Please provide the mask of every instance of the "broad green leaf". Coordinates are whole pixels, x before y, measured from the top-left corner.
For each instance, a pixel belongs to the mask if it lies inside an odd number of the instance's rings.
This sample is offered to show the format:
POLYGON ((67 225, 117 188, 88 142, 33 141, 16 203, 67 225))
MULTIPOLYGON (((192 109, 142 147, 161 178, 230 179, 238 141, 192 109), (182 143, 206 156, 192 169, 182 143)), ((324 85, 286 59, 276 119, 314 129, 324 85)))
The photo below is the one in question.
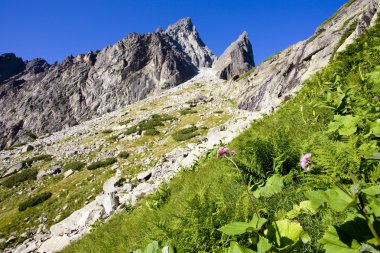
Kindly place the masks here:
POLYGON ((265 237, 259 236, 259 241, 257 245, 257 252, 260 253, 264 253, 269 252, 269 251, 272 247, 272 246, 269 242, 265 237))
POLYGON ((220 231, 225 234, 233 236, 234 235, 238 235, 246 233, 247 231, 251 226, 249 223, 243 222, 232 222, 218 229, 220 231))
POLYGON ((368 198, 369 206, 371 210, 376 217, 380 217, 380 199, 376 197, 371 196, 369 197, 368 198))
POLYGON ((322 205, 320 204, 326 203, 328 204, 330 208, 334 210, 334 211, 341 212, 345 210, 354 204, 354 200, 345 192, 336 186, 332 187, 334 188, 324 191, 319 190, 317 191, 309 191, 305 193, 305 196, 311 201, 313 206, 322 205))
POLYGON ((277 193, 281 192, 281 191, 283 187, 284 186, 282 177, 280 175, 276 174, 275 174, 269 178, 266 183, 265 186, 261 187, 260 187, 253 193, 256 198, 263 197, 270 197, 277 193))
POLYGON ((267 222, 267 219, 263 218, 257 216, 257 214, 254 214, 252 219, 250 223, 248 224, 251 225, 254 231, 259 231, 263 225, 267 222))
POLYGON ((249 232, 256 232, 260 230, 262 226, 268 221, 264 218, 257 217, 256 213, 252 219, 249 223, 245 222, 233 222, 226 225, 220 228, 219 231, 220 231, 230 236, 243 234, 249 232))
POLYGON ((313 215, 311 214, 315 214, 320 206, 320 204, 307 200, 308 201, 303 201, 298 204, 300 205, 293 205, 293 209, 286 214, 286 215, 289 219, 293 219, 299 215, 299 214, 303 213, 313 215))
POLYGON ((224 252, 226 253, 256 253, 256 252, 252 250, 239 245, 238 243, 233 241, 234 242, 231 242, 230 246, 227 251, 224 252))
POLYGON ((375 83, 376 84, 380 84, 380 66, 377 66, 373 72, 367 74, 367 75, 371 81, 375 83))
POLYGON ((153 242, 147 245, 143 252, 144 253, 161 253, 162 251, 160 250, 159 243, 157 241, 153 241, 153 242))
POLYGON ((329 124, 328 128, 328 132, 334 132, 338 130, 338 131, 340 135, 349 136, 353 134, 357 131, 357 126, 359 122, 360 124, 361 118, 359 117, 355 117, 351 115, 343 115, 345 116, 339 115, 334 115, 334 120, 329 124))
POLYGON ((324 245, 324 247, 326 251, 326 253, 357 253, 359 252, 360 244, 358 244, 355 240, 353 247, 355 248, 353 248, 342 242, 339 238, 338 233, 335 227, 330 226, 326 231, 323 237, 319 242, 324 245))
MULTIPOLYGON (((329 226, 324 235, 322 239, 318 241, 323 244, 325 249, 326 249, 326 253, 357 253, 361 247, 362 243, 369 243, 374 242, 373 236, 369 228, 366 220, 361 215, 355 216, 350 215, 346 222, 339 226, 329 226)), ((375 230, 379 230, 378 225, 375 225, 375 230)))
POLYGON ((306 243, 310 241, 310 238, 307 232, 305 232, 299 222, 284 219, 284 220, 275 221, 268 227, 267 234, 267 238, 271 241, 275 243, 280 251, 285 252, 291 249, 298 244, 302 242, 306 243))
POLYGON ((363 191, 364 193, 372 196, 380 194, 380 185, 375 185, 377 186, 372 186, 368 188, 364 189, 362 189, 362 193, 363 191))
POLYGON ((371 155, 365 158, 368 160, 380 160, 380 152, 376 152, 371 155))

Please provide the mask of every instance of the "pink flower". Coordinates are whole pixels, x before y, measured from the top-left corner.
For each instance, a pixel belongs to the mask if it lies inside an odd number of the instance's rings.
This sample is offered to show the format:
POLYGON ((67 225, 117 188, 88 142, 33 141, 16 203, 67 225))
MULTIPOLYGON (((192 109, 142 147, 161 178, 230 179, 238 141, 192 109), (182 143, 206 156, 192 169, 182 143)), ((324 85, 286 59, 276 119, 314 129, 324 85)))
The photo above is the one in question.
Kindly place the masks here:
POLYGON ((311 155, 312 157, 311 153, 307 153, 301 157, 300 161, 300 165, 304 170, 308 171, 310 170, 309 166, 311 165, 311 155))
POLYGON ((234 150, 231 151, 232 156, 236 156, 237 154, 238 153, 234 150))
POLYGON ((219 148, 217 152, 217 157, 220 157, 229 153, 229 149, 227 147, 223 147, 223 146, 219 148))

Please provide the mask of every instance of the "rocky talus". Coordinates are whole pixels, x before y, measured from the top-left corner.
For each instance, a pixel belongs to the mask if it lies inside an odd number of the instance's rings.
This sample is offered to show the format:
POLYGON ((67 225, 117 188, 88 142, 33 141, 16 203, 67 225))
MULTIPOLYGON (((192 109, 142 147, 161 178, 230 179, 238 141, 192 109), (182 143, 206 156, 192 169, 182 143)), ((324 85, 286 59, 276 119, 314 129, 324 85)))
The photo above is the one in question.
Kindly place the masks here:
POLYGON ((50 65, 45 61, 41 59, 25 62, 11 54, 1 55, 0 60, 0 126, 0 147, 8 147, 15 144, 30 141, 31 132, 38 135, 55 132, 63 128, 70 127, 99 115, 115 110, 182 83, 196 75, 200 67, 207 67, 211 66, 215 57, 202 41, 190 19, 186 18, 170 26, 167 30, 148 34, 140 34, 132 33, 114 45, 95 52, 67 57, 62 63, 50 65))

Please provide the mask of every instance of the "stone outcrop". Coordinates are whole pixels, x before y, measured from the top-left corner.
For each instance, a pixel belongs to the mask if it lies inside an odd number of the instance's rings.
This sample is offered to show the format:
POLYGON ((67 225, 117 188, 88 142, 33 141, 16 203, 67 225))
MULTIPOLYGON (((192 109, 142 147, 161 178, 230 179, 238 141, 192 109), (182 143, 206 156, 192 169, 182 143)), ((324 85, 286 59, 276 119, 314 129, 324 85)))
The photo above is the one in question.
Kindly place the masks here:
POLYGON ((376 16, 378 5, 377 0, 358 0, 351 1, 338 10, 332 17, 320 26, 312 37, 307 40, 302 41, 276 54, 260 64, 255 69, 251 74, 237 85, 232 83, 227 91, 233 99, 237 100, 241 109, 251 110, 272 109, 276 107, 289 95, 290 95, 300 88, 301 83, 315 73, 327 66, 336 49, 340 46, 339 43, 343 35, 353 22, 357 21, 357 27, 351 36, 343 43, 343 47, 352 42, 359 34, 363 33, 372 22, 376 16))
POLYGON ((213 68, 218 71, 217 74, 218 77, 226 80, 233 79, 237 77, 246 72, 255 66, 252 47, 248 37, 248 35, 245 31, 244 33, 240 35, 238 39, 230 45, 218 59, 214 63, 213 68))
POLYGON ((91 52, 74 57, 69 55, 62 63, 50 65, 42 59, 37 59, 25 63, 13 54, 7 54, 0 57, 10 62, 15 61, 21 64, 19 69, 12 71, 7 68, 0 72, 4 80, 0 86, 0 130, 0 148, 31 140, 29 132, 41 134, 54 132, 117 109, 184 82, 197 74, 199 68, 211 66, 214 56, 201 40, 191 20, 187 18, 179 21, 164 31, 160 30, 156 33, 144 34, 131 33, 113 46, 109 46, 98 52, 91 52))

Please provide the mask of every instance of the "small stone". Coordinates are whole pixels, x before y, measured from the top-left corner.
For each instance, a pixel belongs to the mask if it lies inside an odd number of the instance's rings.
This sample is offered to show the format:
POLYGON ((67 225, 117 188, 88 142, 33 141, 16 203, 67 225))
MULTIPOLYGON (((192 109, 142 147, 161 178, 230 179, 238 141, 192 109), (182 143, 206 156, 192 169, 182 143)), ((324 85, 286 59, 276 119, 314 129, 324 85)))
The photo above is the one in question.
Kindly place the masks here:
POLYGON ((66 170, 68 171, 64 172, 63 176, 64 174, 64 178, 66 178, 70 176, 74 173, 74 171, 70 169, 71 170, 66 170))
POLYGON ((8 244, 10 244, 16 241, 17 237, 13 236, 12 236, 8 238, 5 243, 8 244))
POLYGON ((23 153, 30 151, 32 151, 34 148, 35 147, 31 145, 27 145, 23 147, 22 150, 23 153))
POLYGON ((145 171, 147 172, 142 172, 137 175, 136 178, 140 181, 145 180, 149 180, 152 175, 152 172, 150 171, 145 171))

